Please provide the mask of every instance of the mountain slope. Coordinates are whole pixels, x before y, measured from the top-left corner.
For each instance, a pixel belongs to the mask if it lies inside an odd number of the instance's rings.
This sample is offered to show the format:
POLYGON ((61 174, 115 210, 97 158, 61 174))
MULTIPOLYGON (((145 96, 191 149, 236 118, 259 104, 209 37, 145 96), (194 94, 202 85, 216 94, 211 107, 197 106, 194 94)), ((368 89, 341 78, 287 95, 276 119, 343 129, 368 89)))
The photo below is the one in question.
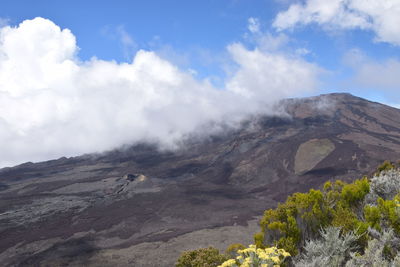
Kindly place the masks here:
POLYGON ((125 248, 145 242, 164 241, 197 230, 237 224, 242 225, 268 208, 285 199, 288 194, 319 186, 328 179, 354 180, 362 174, 370 173, 384 160, 400 160, 400 110, 345 94, 331 94, 310 98, 285 100, 278 104, 287 111, 280 117, 259 116, 250 119, 239 128, 205 139, 192 139, 180 150, 172 152, 159 152, 154 146, 140 145, 99 155, 89 155, 73 158, 66 158, 40 163, 28 163, 0 170, 0 261, 6 264, 68 264, 72 261, 83 264, 103 250, 111 248, 125 248))

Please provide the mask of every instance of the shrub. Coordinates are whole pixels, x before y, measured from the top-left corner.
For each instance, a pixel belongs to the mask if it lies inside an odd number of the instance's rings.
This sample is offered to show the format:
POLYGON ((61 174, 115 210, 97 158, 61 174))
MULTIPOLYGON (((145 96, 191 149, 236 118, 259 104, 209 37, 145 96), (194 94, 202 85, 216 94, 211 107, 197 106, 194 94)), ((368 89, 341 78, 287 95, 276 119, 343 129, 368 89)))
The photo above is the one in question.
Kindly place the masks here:
POLYGON ((224 262, 220 267, 240 267, 244 266, 253 267, 263 266, 268 267, 277 266, 281 266, 288 257, 290 257, 290 254, 282 249, 279 249, 275 247, 266 248, 264 249, 258 248, 254 245, 250 245, 249 247, 242 250, 238 250, 238 256, 234 259, 230 259, 224 262))
POLYGON ((366 197, 366 204, 374 204, 377 200, 380 197, 384 199, 390 199, 394 198, 396 194, 400 192, 400 169, 391 169, 374 176, 370 182, 370 193, 366 197))
POLYGON ((384 162, 370 181, 367 176, 348 184, 340 180, 325 183, 322 190, 311 189, 308 193, 296 193, 288 197, 286 202, 279 204, 277 208, 266 210, 260 222, 261 231, 254 235, 255 244, 247 248, 240 244, 232 244, 226 251, 227 255, 221 255, 218 250, 212 248, 196 250, 183 253, 176 266, 213 266, 234 267, 278 266, 287 266, 293 264, 291 255, 295 256, 296 266, 369 266, 389 267, 400 266, 400 168, 389 162, 384 162))
POLYGON ((350 252, 356 248, 356 241, 358 240, 359 236, 352 232, 345 233, 338 227, 331 227, 331 226, 320 231, 321 238, 317 240, 313 241, 313 240, 307 242, 304 248, 305 253, 299 256, 297 262, 295 262, 295 266, 303 267, 313 266, 317 267, 324 266, 343 266, 347 257, 349 256, 350 252))
POLYGON ((227 260, 229 260, 227 256, 220 253, 218 249, 211 247, 207 248, 203 248, 195 250, 183 252, 177 262, 175 266, 178 267, 214 267, 218 266, 227 260))
POLYGON ((236 258, 234 257, 238 256, 238 251, 241 250, 245 249, 245 246, 239 243, 234 243, 234 244, 229 245, 225 252, 226 254, 232 258, 236 258))
POLYGON ((357 180, 354 183, 350 184, 345 184, 342 189, 341 194, 341 198, 343 202, 350 206, 353 206, 359 204, 365 197, 370 191, 370 187, 368 179, 365 176, 363 179, 357 180))
MULTIPOLYGON (((289 197, 285 203, 279 204, 277 208, 265 211, 264 215, 260 223, 262 231, 254 236, 256 245, 259 247, 274 245, 284 249, 293 255, 297 255, 301 247, 305 245, 305 241, 318 238, 320 235, 319 229, 331 226, 339 227, 345 232, 356 231, 360 237, 368 228, 369 224, 360 220, 358 213, 363 214, 357 211, 363 203, 364 199, 370 190, 369 180, 365 177, 351 184, 347 184, 339 180, 333 183, 329 182, 325 183, 323 191, 311 189, 308 193, 296 193, 289 197)), ((366 236, 359 240, 360 245, 366 245, 366 236)))
POLYGON ((379 197, 378 202, 378 208, 381 215, 383 226, 386 228, 390 227, 393 228, 396 234, 400 234, 400 215, 399 208, 397 204, 395 199, 391 200, 385 200, 379 197))
POLYGON ((375 174, 376 175, 378 175, 382 173, 383 172, 391 170, 395 168, 395 166, 392 162, 388 161, 384 161, 380 166, 379 165, 375 174))
POLYGON ((399 243, 399 240, 395 236, 393 230, 383 231, 383 233, 378 232, 372 229, 369 230, 375 238, 371 239, 368 243, 368 245, 363 255, 356 253, 351 253, 351 259, 346 263, 346 267, 371 266, 381 266, 385 267, 394 266, 400 266, 400 255, 396 256, 395 245, 399 243))
POLYGON ((381 216, 379 208, 375 206, 366 205, 365 207, 364 205, 364 217, 369 226, 375 229, 380 231, 381 229, 381 225, 380 227, 381 221, 381 216))

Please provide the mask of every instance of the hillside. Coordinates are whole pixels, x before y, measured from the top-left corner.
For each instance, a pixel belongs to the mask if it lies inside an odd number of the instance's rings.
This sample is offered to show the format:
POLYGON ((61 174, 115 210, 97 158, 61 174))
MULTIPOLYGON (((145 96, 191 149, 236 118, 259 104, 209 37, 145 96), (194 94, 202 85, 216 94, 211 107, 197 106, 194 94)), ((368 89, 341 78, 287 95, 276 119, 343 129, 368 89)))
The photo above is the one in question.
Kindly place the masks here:
POLYGON ((337 267, 366 267, 375 266, 396 267, 400 266, 400 169, 398 164, 386 161, 379 167, 372 177, 365 176, 350 183, 346 183, 340 180, 326 182, 321 190, 311 189, 306 193, 295 193, 289 196, 286 201, 281 203, 275 208, 266 210, 260 222, 260 231, 254 235, 254 243, 247 246, 239 243, 229 245, 223 253, 212 246, 183 252, 177 260, 176 267, 188 267, 207 266, 230 267, 264 266, 301 267, 318 267, 322 266, 337 267))
MULTIPOLYGON (((172 264, 180 253, 175 246, 167 246, 171 240, 209 229, 228 229, 219 227, 245 227, 248 221, 262 214, 265 209, 275 207, 278 201, 284 201, 289 194, 299 191, 304 192, 312 187, 317 188, 328 180, 341 179, 349 182, 365 174, 371 174, 376 167, 385 160, 395 161, 400 158, 400 110, 376 103, 347 94, 331 94, 309 98, 284 100, 278 106, 287 112, 280 117, 258 116, 243 122, 242 126, 208 138, 195 138, 187 140, 186 145, 176 151, 159 151, 152 145, 138 145, 101 154, 61 159, 38 163, 26 163, 15 167, 0 169, 0 261, 6 265, 73 264, 94 265, 100 261, 105 265, 114 266, 126 261, 135 266, 152 266, 151 253, 138 257, 134 250, 153 242, 159 247, 166 246, 159 255, 168 264, 172 264), (134 248, 126 255, 116 257, 113 251, 134 248)), ((182 242, 196 248, 192 238, 182 242)), ((231 231, 227 238, 234 238, 236 231, 231 231)), ((222 234, 216 230, 215 235, 222 234)))

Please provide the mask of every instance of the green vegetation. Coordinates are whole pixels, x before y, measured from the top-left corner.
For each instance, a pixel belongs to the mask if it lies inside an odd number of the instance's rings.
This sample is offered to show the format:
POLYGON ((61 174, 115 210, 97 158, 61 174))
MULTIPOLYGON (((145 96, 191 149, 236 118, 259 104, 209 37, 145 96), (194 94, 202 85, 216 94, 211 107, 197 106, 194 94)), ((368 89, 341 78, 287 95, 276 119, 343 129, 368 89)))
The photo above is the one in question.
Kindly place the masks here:
POLYGON ((228 247, 225 252, 230 258, 234 258, 239 255, 238 251, 247 248, 242 244, 238 243, 234 243, 229 246, 228 247))
POLYGON ((380 173, 384 171, 388 171, 396 168, 396 167, 392 162, 388 161, 383 161, 385 162, 378 167, 376 172, 375 175, 379 175, 380 173))
POLYGON ((240 244, 234 244, 228 247, 225 255, 219 254, 218 250, 209 248, 207 254, 201 250, 183 253, 176 266, 293 266, 400 266, 400 168, 391 162, 385 161, 377 170, 373 178, 364 177, 351 183, 346 183, 342 181, 326 182, 321 190, 312 189, 306 193, 296 193, 288 197, 286 202, 279 204, 277 208, 266 210, 260 222, 261 231, 254 235, 255 244, 247 248, 240 244), (200 261, 203 265, 195 265, 200 261))
POLYGON ((360 220, 355 212, 360 206, 364 198, 369 192, 369 183, 366 177, 351 184, 347 184, 341 181, 337 181, 333 183, 327 182, 324 186, 323 191, 311 189, 308 193, 296 193, 289 197, 285 203, 279 204, 276 209, 271 209, 266 211, 261 221, 261 232, 255 235, 255 241, 258 247, 262 247, 270 245, 275 245, 286 250, 293 255, 298 255, 300 247, 304 246, 306 240, 318 238, 320 229, 329 226, 341 227, 345 232, 354 231, 360 234, 364 232, 368 229, 368 224, 360 220))
POLYGON ((226 255, 220 254, 219 250, 210 246, 209 248, 203 248, 195 250, 184 252, 182 254, 176 263, 176 267, 216 267, 220 265, 224 262, 229 259, 226 255))

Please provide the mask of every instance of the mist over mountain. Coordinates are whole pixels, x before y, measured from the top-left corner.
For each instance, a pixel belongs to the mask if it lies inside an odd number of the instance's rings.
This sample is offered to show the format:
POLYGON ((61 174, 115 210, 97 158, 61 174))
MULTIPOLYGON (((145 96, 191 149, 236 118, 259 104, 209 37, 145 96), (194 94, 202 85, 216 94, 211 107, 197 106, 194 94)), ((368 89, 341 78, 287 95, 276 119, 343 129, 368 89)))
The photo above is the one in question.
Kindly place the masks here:
POLYGON ((385 160, 397 161, 400 157, 400 110, 348 94, 328 94, 307 98, 282 100, 278 105, 284 110, 277 116, 257 114, 248 117, 236 127, 212 134, 207 138, 186 138, 183 146, 173 150, 159 150, 156 146, 145 143, 114 150, 100 154, 91 154, 36 163, 27 163, 13 167, 0 169, 0 261, 6 265, 28 266, 49 265, 123 266, 128 263, 134 266, 169 266, 175 261, 182 248, 192 249, 207 245, 204 236, 214 236, 216 240, 212 245, 222 247, 228 242, 243 242, 243 231, 252 225, 252 220, 294 192, 317 188, 329 179, 353 180, 371 172, 385 160), (161 262, 152 262, 156 254, 161 262))
POLYGON ((226 46, 229 70, 220 87, 214 86, 209 77, 199 78, 187 69, 183 69, 151 50, 140 49, 126 62, 107 61, 94 57, 85 61, 78 58, 79 49, 75 35, 67 28, 63 29, 50 20, 38 17, 23 22, 16 26, 0 26, 0 135, 3 151, 0 155, 0 167, 10 166, 28 161, 41 161, 64 156, 75 156, 87 153, 101 152, 122 146, 145 142, 157 143, 161 149, 176 149, 185 137, 193 133, 208 135, 220 130, 221 123, 235 128, 248 115, 262 113, 275 114, 274 104, 284 98, 316 91, 317 77, 322 68, 297 56, 266 51, 261 48, 249 49, 240 42, 231 43, 226 46))

